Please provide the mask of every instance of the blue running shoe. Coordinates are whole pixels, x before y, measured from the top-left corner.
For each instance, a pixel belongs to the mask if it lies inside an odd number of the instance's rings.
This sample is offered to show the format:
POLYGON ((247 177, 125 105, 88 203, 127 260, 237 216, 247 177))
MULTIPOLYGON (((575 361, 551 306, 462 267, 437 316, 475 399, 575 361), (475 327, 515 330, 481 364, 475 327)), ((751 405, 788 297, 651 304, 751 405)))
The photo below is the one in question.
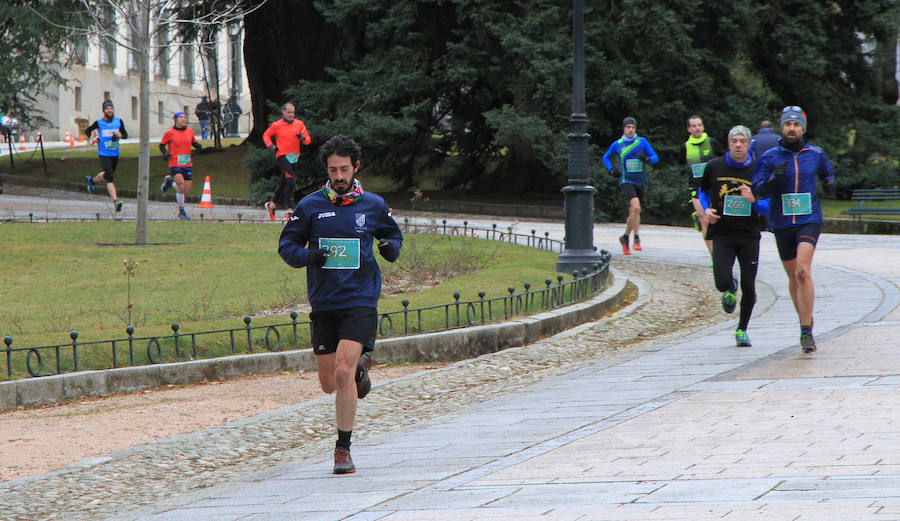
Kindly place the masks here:
POLYGON ((173 180, 171 176, 170 175, 166 175, 164 181, 161 186, 161 192, 165 193, 167 190, 173 186, 173 180))
POLYGON ((722 306, 724 311, 729 314, 734 312, 736 306, 737 300, 737 294, 738 282, 736 277, 733 277, 733 281, 732 290, 723 293, 722 300, 722 306))
POLYGON ((178 219, 183 220, 191 220, 191 218, 187 215, 185 210, 184 208, 180 208, 179 212, 178 219))
POLYGON ((734 334, 736 342, 736 347, 751 347, 751 343, 748 335, 745 330, 737 329, 734 334))
POLYGON ((86 179, 86 185, 88 192, 93 193, 95 193, 95 189, 93 179, 91 176, 87 176, 86 179))

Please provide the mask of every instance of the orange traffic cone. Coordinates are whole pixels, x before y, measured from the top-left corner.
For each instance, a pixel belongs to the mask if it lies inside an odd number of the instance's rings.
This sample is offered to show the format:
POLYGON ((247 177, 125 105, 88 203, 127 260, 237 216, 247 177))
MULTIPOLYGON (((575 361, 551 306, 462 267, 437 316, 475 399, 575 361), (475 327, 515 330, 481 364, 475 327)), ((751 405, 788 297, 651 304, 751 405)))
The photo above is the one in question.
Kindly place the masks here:
POLYGON ((69 140, 68 143, 70 147, 74 147, 75 145, 75 134, 71 134, 70 132, 69 136, 69 140))
POLYGON ((65 134, 64 141, 66 143, 68 143, 71 139, 71 135, 69 130, 67 130, 65 134))
POLYGON ((84 140, 84 135, 79 135, 78 137, 78 141, 79 145, 84 144, 85 138, 84 140))
POLYGON ((205 179, 200 203, 196 208, 213 208, 212 200, 211 195, 210 176, 206 176, 205 179))
POLYGON ((27 147, 26 146, 26 140, 24 136, 24 134, 22 134, 21 136, 20 134, 20 139, 19 144, 20 142, 19 150, 21 151, 25 151, 27 147))

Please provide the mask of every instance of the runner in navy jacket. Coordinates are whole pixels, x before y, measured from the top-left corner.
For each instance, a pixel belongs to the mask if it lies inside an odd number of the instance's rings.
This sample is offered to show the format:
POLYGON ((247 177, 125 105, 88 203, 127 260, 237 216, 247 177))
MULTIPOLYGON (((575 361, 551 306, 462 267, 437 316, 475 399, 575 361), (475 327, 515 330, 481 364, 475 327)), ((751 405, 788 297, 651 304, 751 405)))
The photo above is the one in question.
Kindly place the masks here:
POLYGON ((397 259, 402 245, 402 234, 382 198, 374 194, 364 192, 355 177, 360 167, 360 146, 350 138, 340 135, 330 138, 319 150, 330 179, 322 189, 305 197, 299 202, 282 232, 279 244, 279 253, 288 265, 297 268, 306 267, 309 300, 311 304, 311 339, 317 362, 320 385, 325 393, 336 392, 335 406, 338 435, 334 456, 334 474, 343 474, 356 472, 350 453, 350 442, 358 399, 363 399, 372 387, 368 372, 374 362, 372 356, 377 328, 377 304, 381 291, 381 273, 374 256, 373 246, 377 238, 379 254, 391 263, 397 259))
POLYGON ((817 178, 821 179, 826 193, 834 193, 835 181, 831 163, 821 148, 810 145, 804 138, 807 128, 807 116, 799 106, 788 106, 783 109, 781 119, 781 138, 778 145, 763 154, 754 169, 752 191, 757 198, 770 198, 769 228, 774 232, 779 255, 789 279, 790 293, 799 318, 801 331, 800 342, 803 352, 809 353, 817 349, 812 333, 813 327, 814 287, 811 275, 811 264, 821 228, 822 214, 817 193, 817 178))

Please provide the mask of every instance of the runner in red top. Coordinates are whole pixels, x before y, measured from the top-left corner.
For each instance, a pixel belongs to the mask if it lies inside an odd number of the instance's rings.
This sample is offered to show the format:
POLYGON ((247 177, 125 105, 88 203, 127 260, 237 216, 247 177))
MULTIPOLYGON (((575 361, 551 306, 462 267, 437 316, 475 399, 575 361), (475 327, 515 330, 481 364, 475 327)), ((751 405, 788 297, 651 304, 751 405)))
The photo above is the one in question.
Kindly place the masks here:
POLYGON ((170 175, 166 175, 165 180, 161 187, 161 191, 165 192, 174 184, 177 190, 176 199, 179 209, 178 218, 182 220, 190 220, 184 209, 185 195, 190 192, 192 184, 192 169, 191 146, 199 150, 203 147, 195 138, 193 130, 187 126, 186 115, 182 112, 176 112, 174 116, 174 126, 166 131, 159 145, 159 149, 163 155, 163 159, 168 160, 170 175), (165 148, 169 144, 169 151, 165 148))
POLYGON ((294 208, 293 197, 296 184, 296 177, 295 168, 299 160, 301 143, 307 145, 311 143, 311 138, 303 121, 294 118, 296 108, 290 103, 285 103, 282 108, 283 117, 272 123, 263 135, 264 144, 276 153, 276 159, 283 174, 276 190, 271 200, 265 203, 271 219, 275 219, 274 211, 280 202, 289 212, 294 208))

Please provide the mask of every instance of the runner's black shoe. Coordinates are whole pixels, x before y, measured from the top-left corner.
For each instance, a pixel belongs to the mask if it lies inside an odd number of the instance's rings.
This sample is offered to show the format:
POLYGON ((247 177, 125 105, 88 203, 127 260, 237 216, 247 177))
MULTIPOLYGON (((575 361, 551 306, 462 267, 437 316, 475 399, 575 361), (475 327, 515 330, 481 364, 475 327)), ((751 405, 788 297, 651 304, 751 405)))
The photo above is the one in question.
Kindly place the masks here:
POLYGON ((115 210, 116 212, 120 212, 122 211, 123 203, 121 200, 116 199, 114 203, 115 205, 115 210))
POLYGON ((801 334, 800 340, 801 348, 804 353, 808 353, 816 351, 817 347, 813 336, 811 332, 805 332, 801 334))
POLYGON ((165 179, 160 188, 163 193, 173 186, 173 180, 171 176, 166 174, 165 179))
POLYGON ((363 399, 369 392, 371 388, 371 381, 368 373, 373 364, 373 359, 370 352, 365 352, 359 359, 356 374, 356 381, 359 399, 363 399))
POLYGON ((339 446, 335 448, 334 457, 334 463, 333 474, 346 474, 355 472, 355 468, 350 454, 350 450, 344 447, 339 446))

